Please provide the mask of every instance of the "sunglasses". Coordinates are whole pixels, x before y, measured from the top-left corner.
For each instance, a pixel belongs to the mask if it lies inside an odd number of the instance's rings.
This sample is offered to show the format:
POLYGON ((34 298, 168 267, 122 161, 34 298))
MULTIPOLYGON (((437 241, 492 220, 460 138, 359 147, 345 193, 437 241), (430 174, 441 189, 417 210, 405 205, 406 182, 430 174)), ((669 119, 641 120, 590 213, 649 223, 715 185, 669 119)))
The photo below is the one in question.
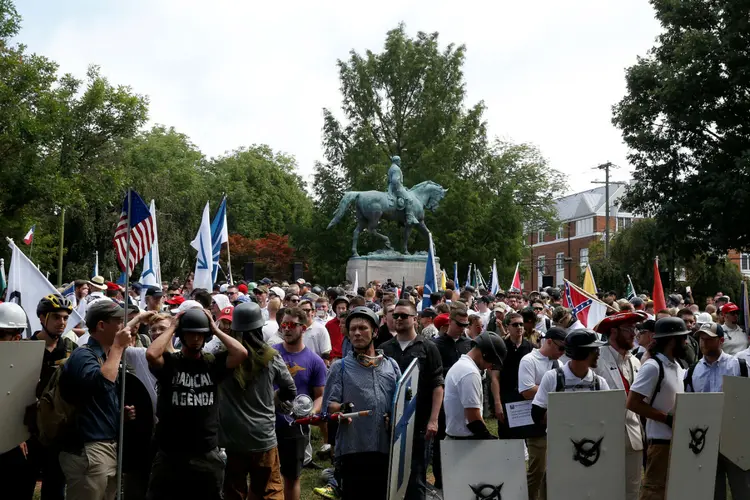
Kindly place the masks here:
POLYGON ((465 328, 469 326, 469 322, 463 323, 456 320, 453 321, 459 326, 463 328, 465 328))
POLYGON ((300 302, 300 299, 290 299, 291 304, 292 303, 296 303, 295 304, 300 302))
POLYGON ((302 308, 302 312, 303 311, 307 314, 311 313, 313 310, 310 308, 302 308))
POLYGON ((523 323, 511 323, 510 326, 513 327, 519 328, 523 327, 523 323))
POLYGON ((174 298, 179 296, 179 294, 177 293, 173 293, 171 294, 167 294, 168 298, 174 298))
POLYGON ((541 307, 534 307, 533 310, 536 311, 543 311, 543 308, 541 307))
POLYGON ((553 344, 557 347, 560 352, 561 350, 561 352, 565 350, 565 348, 564 344, 558 343, 558 341, 552 340, 553 344))
POLYGON ((300 323, 294 322, 285 322, 287 323, 283 323, 280 325, 281 329, 287 330, 291 330, 299 326, 304 326, 300 323))
POLYGON ((392 317, 397 320, 402 319, 406 319, 415 315, 411 314, 403 313, 394 313, 393 312, 392 317))

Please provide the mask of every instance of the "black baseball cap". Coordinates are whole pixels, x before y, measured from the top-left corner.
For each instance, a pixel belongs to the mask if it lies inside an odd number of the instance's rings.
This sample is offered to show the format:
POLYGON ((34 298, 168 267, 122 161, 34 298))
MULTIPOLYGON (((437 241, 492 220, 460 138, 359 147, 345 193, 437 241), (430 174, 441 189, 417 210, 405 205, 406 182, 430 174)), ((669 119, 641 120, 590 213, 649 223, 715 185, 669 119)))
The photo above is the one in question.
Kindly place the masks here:
POLYGON ((567 336, 567 332, 563 329, 559 327, 552 327, 548 329, 544 335, 545 339, 565 341, 567 336))
POLYGON ((655 324, 655 320, 650 319, 636 325, 636 328, 639 330, 654 332, 655 324))
POLYGON ((434 318, 438 315, 437 314, 434 310, 430 308, 425 308, 427 309, 422 310, 419 315, 420 318, 434 318))
POLYGON ((163 292, 161 287, 152 286, 148 286, 145 295, 148 297, 161 297, 163 296, 163 292))

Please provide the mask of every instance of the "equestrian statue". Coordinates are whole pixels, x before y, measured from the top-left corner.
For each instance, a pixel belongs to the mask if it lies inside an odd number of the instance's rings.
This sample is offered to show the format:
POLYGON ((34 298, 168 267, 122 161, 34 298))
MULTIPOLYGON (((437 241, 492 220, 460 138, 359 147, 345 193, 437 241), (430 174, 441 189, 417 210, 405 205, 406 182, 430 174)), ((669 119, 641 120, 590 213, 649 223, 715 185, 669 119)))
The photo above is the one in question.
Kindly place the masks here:
POLYGON ((425 209, 435 211, 447 192, 441 185, 431 181, 424 181, 407 190, 403 185, 403 175, 401 169, 401 161, 399 156, 392 156, 388 175, 388 191, 347 191, 342 198, 332 220, 328 226, 329 230, 344 217, 349 206, 355 202, 357 225, 353 231, 352 256, 358 257, 358 241, 361 231, 366 230, 381 239, 389 250, 393 250, 390 240, 387 236, 377 231, 380 219, 395 221, 403 226, 403 254, 408 254, 408 242, 412 227, 416 226, 425 237, 429 237, 429 231, 424 222, 425 209))

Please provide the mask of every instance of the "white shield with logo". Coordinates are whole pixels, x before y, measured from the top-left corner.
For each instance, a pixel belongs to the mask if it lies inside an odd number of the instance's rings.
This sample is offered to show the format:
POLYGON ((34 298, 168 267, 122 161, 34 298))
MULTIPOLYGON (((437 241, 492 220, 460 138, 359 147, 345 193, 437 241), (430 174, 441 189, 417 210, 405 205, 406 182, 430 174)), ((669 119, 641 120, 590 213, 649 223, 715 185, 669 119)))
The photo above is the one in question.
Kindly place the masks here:
POLYGON ((724 402, 722 416, 720 451, 727 459, 745 471, 750 470, 750 435, 747 431, 747 417, 750 413, 750 378, 723 376, 724 402))
POLYGON ((700 499, 713 499, 722 419, 723 402, 725 395, 721 393, 677 393, 674 414, 673 432, 670 453, 666 500, 700 499))
POLYGON ((419 372, 418 360, 414 359, 398 382, 391 414, 391 444, 389 470, 389 500, 403 500, 409 481, 411 470, 412 443, 414 431, 419 372))
POLYGON ((549 393, 549 407, 547 415, 547 495, 549 500, 571 500, 592 499, 625 500, 625 390, 613 391, 557 392, 549 393))
POLYGON ((24 415, 27 407, 36 402, 36 387, 39 380, 45 346, 44 341, 9 341, 0 343, 0 454, 11 450, 29 438, 29 433, 24 421, 24 415))
POLYGON ((449 439, 441 442, 441 456, 444 473, 443 498, 447 500, 475 500, 479 499, 498 500, 528 500, 528 490, 524 457, 524 440, 459 440, 449 439))

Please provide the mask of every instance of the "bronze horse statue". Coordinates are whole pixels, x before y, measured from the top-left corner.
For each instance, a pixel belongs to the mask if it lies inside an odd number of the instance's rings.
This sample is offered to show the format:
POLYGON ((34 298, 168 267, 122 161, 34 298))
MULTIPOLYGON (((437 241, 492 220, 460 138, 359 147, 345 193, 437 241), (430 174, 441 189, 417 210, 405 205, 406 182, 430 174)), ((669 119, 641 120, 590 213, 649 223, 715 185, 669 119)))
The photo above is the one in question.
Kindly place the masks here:
POLYGON ((417 227, 427 239, 429 231, 424 222, 425 209, 434 212, 445 195, 448 190, 433 181, 424 181, 412 187, 408 192, 411 199, 411 208, 418 224, 406 224, 405 210, 397 208, 394 198, 386 192, 374 191, 351 191, 345 192, 332 219, 327 228, 329 229, 338 223, 344 216, 350 204, 355 203, 357 225, 353 231, 352 252, 353 257, 359 256, 357 248, 360 233, 365 230, 380 238, 388 249, 393 250, 390 240, 387 236, 377 231, 378 222, 382 219, 395 221, 404 227, 403 232, 403 253, 408 255, 408 241, 413 225, 417 227))

